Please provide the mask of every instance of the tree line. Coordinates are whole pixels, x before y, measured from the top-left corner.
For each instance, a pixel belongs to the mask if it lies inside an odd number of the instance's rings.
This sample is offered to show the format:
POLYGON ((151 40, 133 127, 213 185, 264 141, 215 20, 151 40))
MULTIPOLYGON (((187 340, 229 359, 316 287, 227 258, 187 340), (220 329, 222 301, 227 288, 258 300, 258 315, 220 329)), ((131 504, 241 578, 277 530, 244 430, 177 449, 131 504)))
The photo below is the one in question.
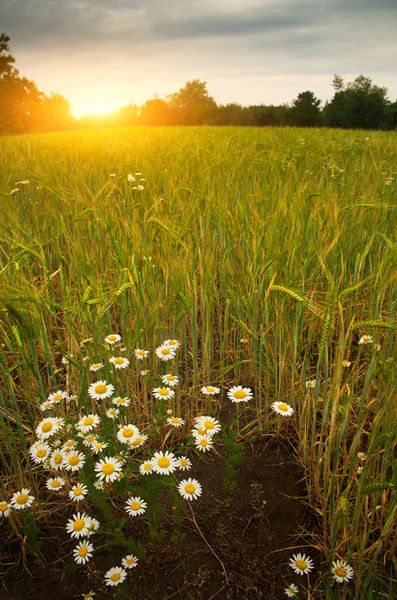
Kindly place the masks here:
POLYGON ((291 103, 278 106, 261 104, 245 107, 235 103, 220 105, 209 95, 206 82, 195 80, 188 81, 182 89, 164 99, 157 97, 148 100, 141 106, 130 104, 104 117, 87 116, 77 120, 72 116, 70 102, 60 94, 47 95, 39 91, 35 83, 20 75, 9 47, 10 38, 4 32, 0 36, 0 134, 63 130, 88 127, 150 125, 155 126, 186 125, 272 126, 331 127, 354 129, 397 129, 397 102, 389 101, 387 89, 373 84, 371 79, 361 75, 352 82, 345 83, 340 75, 335 75, 333 81, 334 97, 324 104, 309 90, 301 92, 291 103))

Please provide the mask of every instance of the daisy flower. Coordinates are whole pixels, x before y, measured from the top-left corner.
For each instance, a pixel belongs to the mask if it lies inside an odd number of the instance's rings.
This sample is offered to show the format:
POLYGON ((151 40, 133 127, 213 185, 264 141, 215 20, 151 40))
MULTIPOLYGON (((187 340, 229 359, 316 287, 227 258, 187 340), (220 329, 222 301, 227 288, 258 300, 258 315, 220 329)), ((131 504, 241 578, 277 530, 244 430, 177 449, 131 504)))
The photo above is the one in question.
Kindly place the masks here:
POLYGON ((127 500, 126 504, 125 509, 129 515, 134 516, 142 514, 144 514, 147 507, 147 504, 139 497, 132 497, 127 500))
POLYGON ((69 498, 73 501, 79 502, 84 499, 88 492, 88 489, 86 485, 79 483, 77 485, 73 486, 69 493, 69 498))
POLYGON ((69 363, 69 362, 68 358, 64 357, 62 357, 61 361, 63 365, 68 365, 69 363))
POLYGON ((69 519, 66 527, 66 531, 73 537, 79 538, 80 537, 86 537, 88 533, 89 529, 88 529, 91 522, 90 517, 86 513, 82 513, 78 512, 78 513, 73 515, 72 519, 69 519))
POLYGON ((190 478, 180 481, 178 486, 178 490, 182 497, 187 500, 197 499, 202 493, 202 488, 200 484, 197 480, 190 478))
POLYGON ((96 399, 103 399, 108 398, 112 396, 114 392, 114 386, 111 384, 109 384, 105 381, 98 381, 98 382, 91 384, 88 389, 88 393, 91 398, 96 399))
POLYGON ((183 456, 178 459, 177 464, 178 468, 183 471, 186 470, 190 470, 190 469, 192 465, 191 461, 187 457, 183 456))
POLYGON ((69 451, 73 449, 77 444, 77 442, 76 441, 72 439, 68 439, 64 444, 62 449, 65 451, 69 451))
POLYGON ((23 488, 21 491, 18 491, 12 496, 11 501, 12 508, 16 510, 20 510, 22 509, 29 508, 32 504, 34 500, 34 496, 30 496, 30 489, 23 488))
POLYGON ((201 392, 206 395, 215 395, 220 393, 220 388, 211 386, 206 386, 201 389, 201 392))
POLYGON ((92 553, 95 547, 87 541, 89 540, 84 540, 81 542, 79 542, 73 551, 74 560, 79 564, 83 564, 87 563, 92 556, 92 553))
POLYGON ((61 451, 57 450, 56 450, 51 454, 50 459, 50 465, 52 469, 57 470, 61 470, 63 466, 64 455, 61 451))
POLYGON ((118 334, 111 334, 106 337, 105 338, 105 343, 110 344, 108 345, 113 345, 121 341, 121 336, 118 334))
POLYGON ((293 414, 294 410, 290 405, 282 402, 274 402, 271 406, 274 411, 284 416, 289 416, 293 414))
POLYGON ((293 556, 290 560, 289 566, 294 570, 297 575, 303 575, 309 573, 313 568, 313 560, 308 557, 304 554, 299 553, 299 554, 293 556))
POLYGON ((44 412, 44 411, 53 409, 52 408, 54 403, 52 401, 46 400, 46 401, 40 404, 40 410, 44 412))
POLYGON ((362 452, 360 452, 357 454, 357 458, 361 461, 365 461, 366 459, 366 454, 362 452))
POLYGON ((103 442, 99 442, 97 441, 91 445, 92 449, 92 451, 95 453, 93 454, 97 454, 108 447, 108 444, 103 442))
POLYGON ((142 370, 141 373, 142 376, 146 376, 149 372, 149 370, 142 370))
POLYGON ((122 466, 118 460, 114 457, 107 457, 100 461, 95 465, 95 469, 97 476, 101 481, 112 482, 116 480, 121 470, 122 466))
POLYGON ((183 419, 176 417, 169 417, 171 418, 167 418, 166 422, 174 427, 180 427, 185 424, 185 421, 183 419))
POLYGON ((67 471, 72 471, 72 472, 80 470, 86 462, 86 458, 84 454, 77 451, 73 451, 68 454, 64 455, 63 464, 67 471))
POLYGON ((60 490, 65 485, 65 481, 64 479, 60 477, 55 477, 57 478, 51 478, 47 480, 46 486, 49 491, 60 490))
POLYGON ((291 583, 287 589, 285 589, 285 593, 288 597, 292 597, 296 595, 298 592, 298 587, 292 583, 291 583))
POLYGON ((11 512, 12 505, 0 500, 0 517, 8 517, 11 512))
POLYGON ((128 424, 128 425, 121 427, 118 432, 117 435, 118 440, 122 443, 127 444, 135 437, 139 435, 139 431, 137 427, 131 424, 128 424))
POLYGON ((123 568, 119 567, 115 567, 108 570, 105 575, 105 581, 106 585, 111 586, 116 586, 120 584, 126 579, 127 573, 123 568))
POLYGON ((94 372, 98 371, 104 367, 104 364, 100 363, 95 363, 90 366, 90 371, 94 372))
POLYGON ((77 429, 84 433, 91 431, 92 429, 97 427, 100 423, 100 419, 98 415, 92 414, 88 414, 90 415, 85 415, 81 417, 77 425, 77 429))
POLYGON ((123 357, 112 357, 108 360, 115 366, 116 369, 123 369, 129 366, 129 360, 123 357))
POLYGON ((89 447, 90 447, 95 443, 97 442, 97 439, 95 435, 90 433, 86 436, 82 433, 77 434, 82 437, 83 437, 83 442, 84 446, 89 447))
POLYGON ((98 481, 93 484, 94 486, 97 490, 102 490, 100 491, 104 490, 104 486, 103 482, 99 481, 98 481))
POLYGON ((161 377, 163 383, 171 387, 174 387, 178 385, 179 383, 179 379, 178 377, 171 374, 167 374, 161 377))
POLYGON ((373 342, 373 337, 369 335, 363 335, 360 339, 358 343, 360 345, 364 345, 369 344, 373 342))
POLYGON ((204 452, 211 449, 213 445, 213 443, 210 436, 206 435, 201 435, 199 434, 195 436, 195 445, 198 450, 204 452))
POLYGON ((134 182, 136 179, 132 174, 128 174, 127 177, 128 182, 134 182))
POLYGON ((50 437, 56 433, 61 427, 57 424, 57 419, 52 417, 43 419, 36 428, 36 435, 41 439, 46 439, 50 437))
POLYGON ((44 443, 37 442, 31 446, 29 451, 31 458, 35 464, 43 463, 48 459, 51 452, 51 448, 47 443, 43 442, 44 443))
POLYGON ((137 348, 137 349, 134 350, 135 357, 139 360, 143 360, 143 359, 148 357, 150 351, 137 348))
POLYGON ((114 419, 119 416, 119 410, 115 408, 111 408, 106 411, 106 416, 111 419, 114 419))
POLYGON ((345 360, 344 359, 342 363, 343 367, 349 367, 351 365, 351 361, 345 360))
POLYGON ((168 339, 163 342, 163 345, 167 346, 175 350, 179 348, 180 346, 180 342, 177 340, 172 339, 168 339))
POLYGON ((131 569, 137 566, 138 562, 138 558, 132 555, 127 555, 126 557, 122 559, 122 564, 125 568, 130 569, 131 569))
POLYGON ((129 445, 134 448, 139 447, 144 444, 144 443, 148 438, 148 436, 144 434, 139 434, 134 438, 132 439, 129 445))
POLYGON ((154 397, 158 399, 173 398, 175 395, 175 391, 165 387, 160 388, 158 387, 153 389, 153 393, 154 397))
POLYGON ((161 452, 156 452, 151 462, 153 471, 160 474, 168 475, 175 471, 178 465, 177 460, 173 454, 166 451, 165 453, 161 452))
POLYGON ((146 461, 140 465, 139 470, 141 475, 145 475, 150 474, 154 471, 152 469, 152 465, 151 461, 146 461))
POLYGON ((332 573, 334 578, 338 583, 342 583, 347 582, 354 577, 354 571, 352 567, 344 561, 338 560, 332 563, 332 573))
POLYGON ((161 345, 155 351, 158 358, 164 361, 167 361, 172 359, 175 358, 175 350, 167 345, 161 345))
POLYGON ((235 403, 243 402, 247 402, 253 398, 252 392, 250 388, 244 388, 241 386, 234 386, 228 391, 227 395, 230 400, 235 403))
POLYGON ((123 397, 118 397, 112 400, 113 405, 114 404, 120 406, 128 407, 131 403, 131 400, 127 397, 121 398, 123 397))
POLYGON ((312 379, 314 380, 310 380, 306 381, 306 388, 309 389, 309 388, 314 389, 316 386, 316 379, 312 379))
POLYGON ((62 401, 63 399, 67 399, 68 395, 67 392, 59 390, 58 391, 52 394, 48 395, 48 400, 53 402, 54 403, 58 403, 62 401))
POLYGON ((207 435, 213 435, 217 433, 221 430, 221 426, 219 422, 214 418, 210 416, 202 416, 196 418, 196 426, 204 429, 207 435))
POLYGON ((363 471, 364 467, 362 466, 358 466, 356 472, 359 476, 363 471))
POLYGON ((88 538, 90 536, 98 530, 100 526, 100 524, 98 520, 94 518, 88 517, 88 530, 87 534, 88 538))
POLYGON ((83 600, 94 600, 95 592, 90 591, 90 592, 82 594, 83 600))

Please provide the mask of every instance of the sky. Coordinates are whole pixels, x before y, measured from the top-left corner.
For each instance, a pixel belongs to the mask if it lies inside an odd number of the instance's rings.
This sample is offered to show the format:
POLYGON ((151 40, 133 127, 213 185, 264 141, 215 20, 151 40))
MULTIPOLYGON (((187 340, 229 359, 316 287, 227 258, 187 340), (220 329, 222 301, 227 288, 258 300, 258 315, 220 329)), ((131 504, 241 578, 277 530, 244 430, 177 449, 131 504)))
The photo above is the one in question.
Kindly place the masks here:
POLYGON ((10 36, 10 47, 20 74, 34 80, 40 91, 60 93, 70 101, 75 117, 91 112, 106 112, 131 103, 142 104, 156 94, 164 97, 179 90, 188 79, 206 80, 209 93, 220 105, 235 102, 245 105, 290 103, 301 91, 312 90, 323 102, 333 96, 332 79, 336 72, 349 82, 361 74, 370 77, 375 84, 388 88, 391 101, 397 100, 397 0, 19 0, 0 0, 0 32, 5 31, 10 36))

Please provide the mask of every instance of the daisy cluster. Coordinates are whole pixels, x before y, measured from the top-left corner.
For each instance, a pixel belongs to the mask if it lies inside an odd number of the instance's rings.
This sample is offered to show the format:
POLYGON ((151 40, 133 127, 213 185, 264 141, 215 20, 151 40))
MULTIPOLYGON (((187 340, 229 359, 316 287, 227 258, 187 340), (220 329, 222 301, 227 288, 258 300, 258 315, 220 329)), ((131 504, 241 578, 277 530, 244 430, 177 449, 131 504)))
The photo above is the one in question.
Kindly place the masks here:
MULTIPOLYGON (((334 582, 341 583, 350 582, 348 581, 354 577, 354 569, 346 562, 342 560, 333 561, 331 571, 333 580, 334 582)), ((299 553, 293 555, 289 562, 289 565, 297 575, 307 575, 314 569, 314 563, 312 559, 305 554, 299 553)), ((299 589, 293 582, 285 590, 285 594, 289 597, 295 597, 298 593, 299 589)))

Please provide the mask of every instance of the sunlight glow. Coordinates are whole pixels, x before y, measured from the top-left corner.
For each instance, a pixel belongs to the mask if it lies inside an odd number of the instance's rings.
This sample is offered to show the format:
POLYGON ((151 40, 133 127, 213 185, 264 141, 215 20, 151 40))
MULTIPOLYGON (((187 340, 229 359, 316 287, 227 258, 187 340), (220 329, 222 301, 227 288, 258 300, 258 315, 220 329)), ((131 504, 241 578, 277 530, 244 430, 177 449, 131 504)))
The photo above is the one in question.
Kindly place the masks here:
POLYGON ((111 114, 115 109, 108 104, 104 102, 96 102, 94 103, 85 105, 77 106, 72 106, 72 113, 75 118, 80 118, 86 116, 103 116, 111 114))

